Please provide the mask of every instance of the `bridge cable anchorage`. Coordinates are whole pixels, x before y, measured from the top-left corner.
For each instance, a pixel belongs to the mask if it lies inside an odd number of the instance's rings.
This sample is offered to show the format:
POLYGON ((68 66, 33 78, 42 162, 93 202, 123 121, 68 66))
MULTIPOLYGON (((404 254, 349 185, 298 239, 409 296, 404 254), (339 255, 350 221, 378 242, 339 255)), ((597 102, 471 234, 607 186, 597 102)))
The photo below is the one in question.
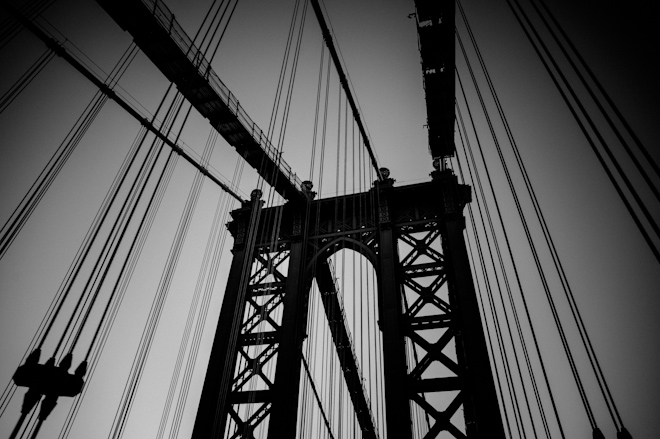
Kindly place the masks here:
POLYGON ((209 170, 200 164, 177 144, 164 135, 154 124, 139 113, 110 87, 99 79, 88 69, 72 56, 62 44, 54 38, 50 37, 33 23, 28 20, 24 17, 9 4, 4 3, 3 7, 15 17, 40 39, 59 56, 63 58, 95 85, 99 88, 99 90, 117 103, 127 112, 137 120, 137 121, 169 146, 179 155, 192 165, 200 172, 237 200, 242 203, 247 201, 242 198, 227 185, 211 174, 209 170))
MULTIPOLYGON (((75 257, 73 262, 68 271, 39 328, 32 341, 28 350, 33 356, 35 351, 40 352, 41 348, 59 313, 64 302, 69 295, 71 286, 83 263, 99 229, 98 227, 103 221, 104 212, 107 212, 107 207, 112 203, 108 201, 113 190, 111 189, 102 204, 75 257)), ((122 175, 121 169, 113 184, 115 188, 119 176, 122 175)), ((126 165, 129 161, 125 160, 122 169, 126 169, 126 165)), ((99 91, 96 98, 104 97, 99 91)), ((76 398, 77 405, 81 398, 76 398)), ((88 387, 83 387, 84 393, 88 387)))
POLYGON ((370 139, 366 132, 365 127, 363 123, 355 100, 352 93, 348 80, 341 63, 325 18, 320 7, 318 0, 310 0, 314 11, 322 31, 323 38, 327 46, 339 77, 339 79, 352 111, 354 119, 358 126, 365 146, 368 150, 372 165, 376 172, 379 181, 383 181, 386 177, 382 175, 371 145, 370 139))

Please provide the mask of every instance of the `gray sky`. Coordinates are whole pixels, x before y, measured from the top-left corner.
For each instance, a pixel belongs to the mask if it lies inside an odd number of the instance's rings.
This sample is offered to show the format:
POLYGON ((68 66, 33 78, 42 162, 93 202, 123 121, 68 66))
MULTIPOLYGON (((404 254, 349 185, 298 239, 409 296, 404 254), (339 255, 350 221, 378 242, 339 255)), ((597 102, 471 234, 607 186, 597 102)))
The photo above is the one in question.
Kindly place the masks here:
MULTIPOLYGON (((465 1, 464 5, 529 172, 578 303, 624 423, 635 438, 653 437, 660 427, 656 412, 660 402, 658 339, 660 332, 658 283, 660 271, 597 162, 503 2, 465 1)), ((0 265, 0 384, 8 382, 55 293, 103 197, 138 130, 138 124, 113 103, 107 104, 0 265)), ((424 100, 414 20, 407 17, 414 9, 411 1, 326 1, 326 6, 381 166, 389 167, 398 185, 426 180, 432 168, 426 141, 424 100)), ((659 47, 650 17, 659 11, 640 2, 627 3, 625 9, 607 3, 555 1, 550 6, 650 152, 660 161, 656 78, 660 72, 652 57, 659 47)), ((62 60, 56 58, 0 118, 3 158, 0 162, 0 220, 3 224, 92 96, 96 89, 62 60)), ((134 322, 148 310, 177 221, 186 194, 193 177, 192 168, 180 162, 175 173, 104 354, 103 361, 89 386, 89 394, 72 432, 73 438, 106 435, 113 416, 106 408, 116 401, 132 359, 124 354, 136 346, 141 326, 134 322)), ((246 0, 240 3, 212 67, 263 131, 267 128, 293 2, 246 0)), ((168 340, 179 339, 185 318, 179 311, 188 300, 219 191, 206 183, 182 259, 157 337, 126 437, 154 433, 161 405, 152 403, 163 396, 162 382, 168 382, 175 351, 168 340)), ((590 434, 549 319, 549 314, 509 197, 502 192, 502 208, 513 239, 527 299, 535 306, 533 312, 560 405, 568 437, 585 437, 590 434)), ((93 1, 61 0, 44 15, 104 71, 108 72, 131 41, 93 1)), ((310 9, 284 154, 285 160, 305 179, 309 166, 320 35, 310 9)), ((141 53, 120 85, 152 113, 168 83, 141 53)), ((25 30, 0 53, 0 90, 5 91, 45 48, 25 30)), ((201 2, 171 2, 166 2, 189 35, 193 36, 207 6, 201 2)), ((200 155, 210 128, 195 114, 181 139, 200 155)), ((238 155, 221 140, 210 162, 224 177, 231 178, 238 155)), ((614 437, 613 429, 586 368, 582 369, 605 437, 614 437)), ((201 349, 209 349, 225 279, 219 278, 201 349)), ((61 401, 41 434, 55 435, 71 401, 61 401)), ((498 190, 504 191, 504 183, 491 141, 483 140, 498 190)), ((7 436, 17 417, 18 396, 0 421, 0 435, 7 436)), ((195 405, 206 366, 199 360, 188 407, 195 405)), ((254 173, 247 170, 239 189, 246 198, 255 185, 254 173)), ((192 426, 194 407, 185 413, 182 438, 192 426)), ((459 50, 456 59, 463 82, 468 78, 459 50)), ((327 182, 321 196, 333 196, 334 183, 327 182)), ((649 204, 656 219, 660 216, 660 206, 649 204)), ((230 255, 226 253, 221 275, 225 274, 230 255)))

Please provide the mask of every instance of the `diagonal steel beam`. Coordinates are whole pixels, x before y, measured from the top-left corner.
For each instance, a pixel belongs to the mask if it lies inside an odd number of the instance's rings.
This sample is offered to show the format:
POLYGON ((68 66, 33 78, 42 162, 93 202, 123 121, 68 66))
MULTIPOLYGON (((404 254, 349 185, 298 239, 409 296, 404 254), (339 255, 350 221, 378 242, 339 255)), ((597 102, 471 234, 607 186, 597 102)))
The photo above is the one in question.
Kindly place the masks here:
POLYGON ((369 439, 376 439, 378 435, 375 429, 375 425, 362 382, 362 378, 353 349, 344 318, 343 309, 338 299, 338 293, 333 271, 325 259, 317 264, 316 273, 316 279, 321 295, 321 299, 344 376, 362 433, 363 437, 369 439))
POLYGON ((156 126, 142 115, 103 81, 71 55, 61 43, 46 33, 32 21, 23 15, 9 4, 2 4, 3 8, 7 11, 37 37, 43 41, 55 54, 63 59, 82 74, 96 86, 104 94, 109 98, 113 100, 123 109, 133 117, 143 126, 171 148, 179 155, 192 165, 201 173, 208 178, 241 203, 247 202, 242 198, 227 185, 210 173, 208 169, 187 153, 176 143, 169 138, 156 126))
POLYGON ((96 0, 119 26, 133 36, 135 43, 166 77, 169 81, 173 82, 181 93, 212 126, 259 174, 270 185, 286 200, 304 199, 305 195, 300 191, 302 182, 281 157, 280 153, 270 142, 267 137, 240 106, 237 99, 219 78, 201 52, 193 43, 162 1, 156 2, 149 0, 96 0))

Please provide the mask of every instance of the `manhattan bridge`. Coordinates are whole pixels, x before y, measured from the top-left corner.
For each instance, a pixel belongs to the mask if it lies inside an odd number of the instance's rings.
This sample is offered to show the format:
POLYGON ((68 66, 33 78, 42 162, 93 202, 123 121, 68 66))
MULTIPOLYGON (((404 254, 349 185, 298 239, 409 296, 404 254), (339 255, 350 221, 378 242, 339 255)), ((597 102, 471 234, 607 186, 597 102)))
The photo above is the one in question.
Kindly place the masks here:
POLYGON ((194 2, 158 0, 29 0, 3 2, 0 32, 0 128, 2 135, 0 265, 1 378, 0 435, 10 438, 166 437, 219 438, 642 438, 657 435, 660 386, 654 372, 659 370, 660 167, 657 147, 657 71, 644 60, 657 48, 650 26, 655 6, 593 7, 541 0, 453 1, 210 0, 194 2))

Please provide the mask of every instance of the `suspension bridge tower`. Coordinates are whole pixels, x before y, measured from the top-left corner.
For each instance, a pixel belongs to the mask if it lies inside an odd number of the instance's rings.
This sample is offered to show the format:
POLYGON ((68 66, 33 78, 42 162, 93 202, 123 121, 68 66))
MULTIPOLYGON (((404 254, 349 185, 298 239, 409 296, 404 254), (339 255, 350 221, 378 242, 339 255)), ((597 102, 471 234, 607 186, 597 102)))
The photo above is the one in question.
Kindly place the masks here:
MULTIPOLYGON (((240 106, 203 61, 171 15, 155 2, 148 8, 146 2, 98 0, 101 5, 122 28, 131 33, 137 45, 190 102, 237 151, 287 201, 284 205, 263 207, 262 190, 255 189, 239 209, 233 211, 229 230, 234 239, 232 262, 192 435, 193 439, 253 437, 256 430, 267 431, 268 438, 296 438, 301 379, 310 372, 303 354, 303 345, 317 342, 308 338, 308 316, 311 286, 315 283, 362 438, 413 438, 412 410, 423 413, 427 424, 426 438, 437 438, 444 432, 456 438, 504 438, 504 429, 463 234, 465 224, 463 209, 471 200, 470 186, 460 184, 446 162, 454 153, 454 1, 416 0, 416 14, 426 99, 429 146, 435 169, 428 182, 398 187, 386 168, 375 167, 377 177, 370 190, 331 198, 317 198, 311 182, 300 182, 266 144, 240 106), (358 363, 345 317, 330 256, 347 248, 358 253, 371 263, 377 279, 377 325, 382 337, 382 373, 385 433, 378 430, 373 407, 363 385, 363 376, 373 372, 358 363)), ((318 1, 310 1, 320 24, 323 36, 373 164, 377 165, 318 1)), ((34 391, 54 398, 79 394, 84 370, 69 377, 76 385, 59 393, 48 388, 34 391)), ((32 25, 31 30, 84 74, 84 68, 32 25)), ((17 384, 33 389, 36 364, 22 368, 17 384)), ((109 95, 131 114, 131 108, 115 94, 109 95)), ((149 122, 140 120, 149 130, 157 131, 149 122)))
MULTIPOLYGON (((261 191, 254 190, 251 201, 232 213, 233 219, 229 226, 234 239, 233 260, 192 438, 249 437, 268 419, 268 438, 295 438, 301 375, 307 368, 301 351, 305 339, 310 288, 313 281, 317 283, 332 336, 363 437, 379 438, 361 383, 360 372, 350 349, 350 336, 343 320, 334 275, 327 258, 346 247, 363 255, 377 272, 378 296, 378 322, 383 339, 385 417, 388 438, 412 438, 411 406, 423 410, 430 425, 426 438, 438 437, 442 431, 458 438, 504 438, 504 431, 463 234, 465 223, 462 209, 471 201, 470 187, 459 183, 444 161, 454 154, 454 2, 418 0, 415 6, 426 96, 429 145, 435 163, 430 182, 406 186, 396 186, 387 169, 381 168, 371 191, 338 198, 316 199, 310 182, 303 182, 302 191, 289 199, 286 205, 262 209, 261 191), (245 384, 259 376, 266 385, 253 391, 245 384), (441 336, 431 343, 423 334, 434 331, 441 336), (272 376, 266 376, 266 363, 276 362, 272 376), (282 304, 282 318, 275 318, 272 311, 282 304), (419 358, 408 358, 412 351, 419 358)), ((317 2, 312 1, 331 54, 337 56, 317 2)), ((342 79, 340 63, 335 63, 342 79)))

